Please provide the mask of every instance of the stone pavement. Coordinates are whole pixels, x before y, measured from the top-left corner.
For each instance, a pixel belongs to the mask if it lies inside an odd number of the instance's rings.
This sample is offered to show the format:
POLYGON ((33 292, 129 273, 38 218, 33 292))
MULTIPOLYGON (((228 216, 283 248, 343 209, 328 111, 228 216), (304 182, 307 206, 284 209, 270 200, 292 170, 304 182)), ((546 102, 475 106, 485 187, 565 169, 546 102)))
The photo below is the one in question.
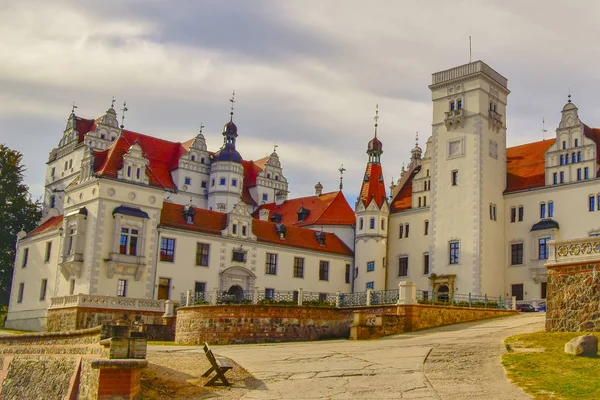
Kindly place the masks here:
MULTIPOLYGON (((224 397, 247 399, 449 399, 526 399, 531 398, 511 385, 505 376, 501 363, 501 355, 504 351, 503 338, 516 334, 544 330, 545 314, 532 313, 478 322, 455 325, 418 332, 397 335, 371 341, 358 341, 339 340, 312 342, 245 345, 211 346, 215 353, 232 359, 245 368, 258 380, 253 390, 233 388, 224 397)), ((178 347, 178 351, 202 351, 195 347, 178 347)), ((164 345, 153 350, 168 350, 164 345)))

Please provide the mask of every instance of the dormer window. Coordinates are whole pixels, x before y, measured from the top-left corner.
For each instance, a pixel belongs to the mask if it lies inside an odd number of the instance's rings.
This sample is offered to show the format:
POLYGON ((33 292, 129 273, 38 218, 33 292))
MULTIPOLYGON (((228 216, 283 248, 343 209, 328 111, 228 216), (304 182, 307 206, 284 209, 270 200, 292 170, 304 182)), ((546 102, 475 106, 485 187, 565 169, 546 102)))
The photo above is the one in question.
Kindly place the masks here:
POLYGON ((369 174, 365 174, 364 181, 367 182, 369 181, 369 174))
POLYGON ((186 222, 187 223, 192 224, 194 221, 195 214, 195 210, 191 205, 186 205, 183 209, 183 215, 186 222))
POLYGON ((311 211, 307 209, 302 206, 297 213, 298 215, 298 222, 304 221, 309 216, 310 212, 311 211))
POLYGON ((271 221, 275 223, 280 223, 282 220, 282 215, 278 213, 273 213, 270 218, 271 221))
POLYGON ((319 245, 324 246, 325 244, 326 238, 326 234, 322 231, 315 233, 316 239, 319 244, 319 245))
POLYGON ((279 223, 275 225, 275 229, 278 236, 281 240, 285 239, 287 231, 287 229, 285 225, 281 223, 279 223))

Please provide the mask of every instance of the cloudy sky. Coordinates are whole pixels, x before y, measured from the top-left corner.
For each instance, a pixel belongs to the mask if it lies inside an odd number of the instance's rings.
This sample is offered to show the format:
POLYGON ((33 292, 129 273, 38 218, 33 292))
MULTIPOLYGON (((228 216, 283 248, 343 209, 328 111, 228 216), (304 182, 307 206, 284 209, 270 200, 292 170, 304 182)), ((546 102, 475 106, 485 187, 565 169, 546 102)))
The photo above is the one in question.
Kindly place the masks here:
POLYGON ((127 100, 126 128, 179 142, 194 137, 202 120, 209 148, 216 151, 222 142, 221 127, 228 119, 230 91, 236 89, 236 121, 239 131, 238 148, 245 159, 257 159, 271 152, 276 141, 292 196, 310 195, 317 180, 328 190, 335 190, 339 182, 338 166, 345 166, 345 192, 350 203, 354 204, 366 161, 366 143, 372 136, 375 103, 380 103, 380 137, 384 145, 383 163, 387 186, 408 160, 417 130, 423 142, 431 132, 431 109, 429 88, 431 73, 469 62, 468 36, 473 37, 473 59, 482 59, 508 79, 510 91, 508 115, 508 145, 541 140, 541 120, 545 118, 549 136, 554 133, 569 87, 584 123, 600 127, 600 111, 596 97, 600 88, 599 1, 516 1, 284 0, 214 0, 178 1, 156 0, 52 1, 2 0, 0 10, 0 141, 24 153, 27 170, 26 180, 36 198, 43 194, 45 160, 60 138, 74 100, 78 106, 77 115, 95 119, 109 107, 113 94, 119 104, 127 100))

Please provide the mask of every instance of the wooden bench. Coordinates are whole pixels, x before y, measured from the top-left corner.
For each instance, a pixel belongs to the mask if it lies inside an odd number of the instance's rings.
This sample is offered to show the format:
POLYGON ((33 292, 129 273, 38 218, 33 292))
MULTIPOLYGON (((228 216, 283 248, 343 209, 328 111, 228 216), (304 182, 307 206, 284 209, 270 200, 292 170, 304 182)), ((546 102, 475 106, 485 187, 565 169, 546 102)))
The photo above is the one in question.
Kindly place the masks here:
POLYGON ((205 354, 211 365, 211 368, 204 373, 201 377, 208 377, 215 370, 216 375, 206 383, 205 382, 204 386, 220 385, 230 386, 231 385, 224 375, 229 370, 233 368, 233 366, 227 359, 223 358, 216 358, 210 349, 206 342, 204 345, 204 350, 205 354), (222 383, 216 383, 219 379, 222 383))

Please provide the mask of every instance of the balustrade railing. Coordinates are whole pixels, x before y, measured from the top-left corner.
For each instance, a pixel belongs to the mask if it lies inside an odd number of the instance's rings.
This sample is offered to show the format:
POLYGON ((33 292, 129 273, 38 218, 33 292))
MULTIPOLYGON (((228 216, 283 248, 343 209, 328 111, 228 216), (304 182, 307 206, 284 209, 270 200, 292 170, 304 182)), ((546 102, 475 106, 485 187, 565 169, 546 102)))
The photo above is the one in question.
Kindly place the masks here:
POLYGON ((50 309, 55 309, 71 307, 87 307, 113 309, 150 311, 165 312, 165 301, 163 300, 133 298, 78 294, 79 295, 73 295, 51 298, 50 309))

